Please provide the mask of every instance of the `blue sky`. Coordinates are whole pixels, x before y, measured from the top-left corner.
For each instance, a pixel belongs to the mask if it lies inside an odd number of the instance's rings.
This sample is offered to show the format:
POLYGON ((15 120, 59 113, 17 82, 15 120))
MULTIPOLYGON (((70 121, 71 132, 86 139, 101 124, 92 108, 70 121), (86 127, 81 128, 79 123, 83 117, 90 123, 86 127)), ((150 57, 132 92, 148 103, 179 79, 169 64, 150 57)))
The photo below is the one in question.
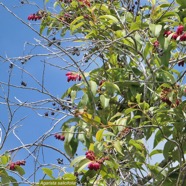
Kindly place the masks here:
MULTIPOLYGON (((25 42, 31 43, 35 43, 34 39, 40 39, 37 35, 26 26, 24 25, 12 15, 5 10, 1 5, 0 7, 0 16, 1 14, 0 22, 1 28, 0 41, 0 56, 9 58, 13 57, 17 57, 29 54, 30 50, 35 47, 29 45, 25 45, 25 42)), ((17 122, 22 118, 26 118, 19 122, 18 127, 15 131, 19 137, 25 144, 34 142, 41 134, 46 132, 53 126, 55 121, 50 119, 38 116, 38 114, 43 115, 45 111, 40 109, 34 111, 34 110, 27 108, 20 108, 15 112, 15 116, 13 119, 12 124, 17 122)), ((11 84, 16 86, 21 87, 21 80, 27 83, 27 88, 36 87, 41 90, 41 87, 28 75, 21 70, 22 69, 26 70, 41 82, 42 81, 43 61, 42 63, 43 58, 39 57, 29 60, 24 66, 18 61, 14 64, 21 68, 20 69, 13 67, 11 75, 11 84)), ((46 65, 45 74, 45 86, 50 93, 59 98, 67 88, 65 72, 60 71, 46 65)), ((36 91, 31 91, 23 88, 10 87, 10 98, 15 104, 17 101, 15 97, 23 102, 27 102, 38 101, 42 99, 48 99, 48 96, 44 96, 40 93, 36 91)), ((11 10, 19 16, 26 22, 30 22, 27 19, 28 15, 36 12, 39 10, 34 6, 29 5, 23 6, 21 5, 20 1, 0 1, 3 3, 11 10)), ((11 132, 4 146, 0 151, 1 154, 10 149, 21 145, 20 141, 14 136, 11 132)), ((45 163, 50 163, 57 164, 56 158, 63 158, 60 154, 54 153, 50 150, 44 149, 45 159, 45 163)), ((9 62, 4 63, 0 62, 0 81, 7 82, 9 75, 9 62)), ((6 127, 8 124, 9 118, 6 105, 0 104, 0 109, 1 113, 0 120, 6 127)), ((45 144, 53 145, 62 150, 63 150, 63 142, 57 140, 52 136, 46 140, 45 144)), ((27 163, 25 167, 26 177, 33 173, 33 158, 26 158, 27 163)), ((22 160, 29 154, 26 150, 22 150, 17 153, 12 154, 13 161, 22 160)), ((33 54, 38 52, 42 54, 47 53, 40 47, 32 50, 33 54)), ((0 92, 0 96, 2 96, 2 86, 6 95, 8 92, 7 86, 2 85, 0 92)), ((52 108, 55 110, 57 106, 56 107, 52 106, 52 102, 41 107, 52 108)), ((62 122, 60 122, 52 133, 60 130, 62 122)), ((40 170, 36 180, 42 179, 42 175, 40 170)), ((42 1, 39 1, 40 5, 42 8, 42 1)), ((0 98, 0 102, 4 102, 4 100, 0 98)), ((19 107, 15 106, 12 110, 16 109, 19 107)), ((49 111, 49 117, 52 117, 50 113, 49 111)), ((63 117, 62 113, 59 117, 63 117)), ((42 159, 41 155, 38 159, 42 159)), ((5 135, 3 130, 3 137, 5 135)), ((30 179, 33 181, 34 178, 30 179)))

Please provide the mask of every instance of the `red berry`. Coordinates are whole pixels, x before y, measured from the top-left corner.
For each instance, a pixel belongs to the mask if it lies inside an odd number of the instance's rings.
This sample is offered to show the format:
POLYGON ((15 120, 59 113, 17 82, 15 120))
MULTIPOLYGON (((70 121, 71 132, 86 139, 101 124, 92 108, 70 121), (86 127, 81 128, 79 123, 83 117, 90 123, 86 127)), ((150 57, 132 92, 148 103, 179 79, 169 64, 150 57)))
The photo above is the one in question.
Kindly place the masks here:
POLYGON ((164 32, 164 36, 166 36, 166 37, 170 35, 172 32, 173 31, 167 30, 164 32))
POLYGON ((54 137, 59 140, 64 141, 65 140, 65 136, 60 134, 55 134, 54 137))
POLYGON ((99 82, 99 86, 101 86, 105 81, 106 80, 102 80, 99 82))
POLYGON ((155 48, 159 47, 159 41, 155 41, 153 44, 153 45, 155 48))
POLYGON ((89 162, 88 168, 91 170, 95 169, 94 168, 94 164, 91 162, 90 164, 89 162))
POLYGON ((176 33, 179 35, 181 35, 183 33, 184 27, 185 26, 182 25, 178 26, 176 33))
POLYGON ((10 166, 10 170, 15 170, 15 163, 11 163, 10 166))
POLYGON ((96 172, 99 168, 100 169, 101 166, 100 165, 98 162, 94 162, 93 167, 95 168, 93 168, 96 172))
POLYGON ((178 36, 177 32, 176 34, 175 32, 172 36, 172 39, 176 40, 178 36))
POLYGON ((70 72, 68 72, 67 71, 66 76, 72 75, 74 73, 70 72))
POLYGON ((180 36, 180 41, 186 41, 186 33, 184 33, 184 34, 180 36))
POLYGON ((180 103, 180 100, 177 99, 176 102, 177 107, 180 103))
POLYGON ((60 140, 64 141, 65 140, 65 136, 63 135, 61 135, 60 138, 60 140))

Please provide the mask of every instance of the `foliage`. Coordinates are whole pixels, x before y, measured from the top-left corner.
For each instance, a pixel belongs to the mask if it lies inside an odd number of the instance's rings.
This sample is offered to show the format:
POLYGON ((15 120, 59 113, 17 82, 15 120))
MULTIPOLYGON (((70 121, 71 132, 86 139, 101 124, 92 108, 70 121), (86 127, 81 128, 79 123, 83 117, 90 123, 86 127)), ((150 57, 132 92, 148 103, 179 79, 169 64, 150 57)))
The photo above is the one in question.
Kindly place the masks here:
MULTIPOLYGON (((185 162, 186 101, 183 99, 186 94, 186 87, 183 80, 186 72, 184 68, 185 58, 185 47, 184 30, 178 31, 181 25, 186 29, 186 20, 183 14, 186 10, 186 5, 184 0, 170 2, 166 1, 158 2, 153 0, 149 3, 144 4, 139 0, 134 3, 126 1, 112 1, 66 0, 62 1, 58 0, 53 5, 58 13, 54 13, 47 10, 42 10, 38 13, 41 17, 40 34, 47 38, 52 33, 64 37, 70 33, 73 36, 77 36, 77 41, 82 43, 82 46, 92 44, 84 53, 83 62, 86 66, 96 60, 99 65, 86 73, 73 56, 83 56, 79 46, 66 53, 73 65, 78 70, 67 74, 69 81, 75 81, 73 85, 64 93, 58 101, 66 98, 70 99, 71 106, 68 110, 73 116, 63 123, 61 127, 62 133, 65 137, 64 146, 65 152, 72 161, 70 165, 75 169, 73 173, 63 174, 70 177, 75 174, 79 184, 92 185, 162 185, 166 186, 173 185, 186 185, 185 162), (74 157, 83 143, 85 149, 81 156, 74 157), (163 156, 162 161, 153 158, 158 154, 163 156), (160 149, 155 148, 163 142, 164 146, 160 149), (154 146, 149 150, 149 140, 154 146), (178 70, 180 63, 182 67, 178 70)), ((1 156, 2 182, 10 183, 13 178, 6 173, 7 156, 1 156)), ((52 169, 43 168, 43 172, 53 179, 52 169)), ((64 52, 61 46, 54 42, 55 47, 64 52)), ((46 0, 46 7, 50 1, 46 0)))

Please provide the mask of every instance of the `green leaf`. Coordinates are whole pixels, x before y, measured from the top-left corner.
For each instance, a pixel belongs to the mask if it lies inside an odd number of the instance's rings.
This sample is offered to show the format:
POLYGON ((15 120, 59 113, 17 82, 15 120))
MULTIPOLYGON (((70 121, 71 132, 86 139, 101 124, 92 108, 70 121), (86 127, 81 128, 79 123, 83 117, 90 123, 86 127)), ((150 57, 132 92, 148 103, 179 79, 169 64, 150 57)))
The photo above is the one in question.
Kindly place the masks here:
POLYGON ((125 110, 125 115, 126 115, 134 111, 138 110, 139 109, 129 108, 125 110))
POLYGON ((84 94, 80 101, 78 106, 82 107, 86 106, 89 100, 88 96, 85 92, 84 94))
POLYGON ((17 166, 16 164, 15 169, 22 177, 25 173, 24 169, 20 166, 17 166))
POLYGON ((78 17, 71 22, 70 27, 71 32, 73 33, 73 32, 84 24, 84 23, 82 20, 80 23, 76 24, 77 22, 85 18, 82 16, 80 16, 78 17))
POLYGON ((115 141, 113 145, 117 152, 118 152, 122 155, 124 156, 124 154, 122 152, 122 148, 121 144, 119 140, 115 141))
POLYGON ((141 151, 145 150, 144 149, 144 146, 142 142, 138 140, 133 140, 132 138, 129 142, 130 145, 132 145, 137 149, 141 151))
POLYGON ((18 184, 16 179, 11 176, 9 176, 10 181, 13 185, 14 186, 19 186, 19 184, 18 184))
POLYGON ((184 0, 176 0, 177 3, 181 5, 182 8, 186 8, 186 1, 184 0))
POLYGON ((67 173, 63 175, 62 178, 62 179, 67 180, 76 180, 76 176, 73 175, 75 174, 67 173))
POLYGON ((98 132, 96 134, 96 140, 100 142, 101 142, 101 141, 103 137, 103 135, 104 129, 102 129, 98 130, 98 132))
POLYGON ((3 165, 6 165, 7 164, 9 160, 8 156, 1 156, 1 161, 3 165))
POLYGON ((162 29, 162 25, 160 25, 150 24, 149 27, 150 31, 152 32, 153 36, 158 37, 159 36, 162 29))
POLYGON ((65 135, 65 140, 68 142, 66 143, 70 143, 70 142, 72 139, 74 135, 74 132, 76 128, 76 126, 72 126, 68 132, 68 133, 69 134, 65 135))
POLYGON ((72 160, 70 165, 71 167, 78 163, 79 162, 84 159, 86 159, 86 157, 84 156, 78 156, 80 157, 76 157, 76 158, 72 160))
POLYGON ((172 155, 172 152, 176 145, 174 145, 176 144, 170 141, 167 141, 163 149, 163 154, 165 159, 166 159, 170 158, 168 157, 172 155))
POLYGON ((71 32, 73 33, 79 28, 83 25, 84 25, 84 22, 81 22, 75 25, 71 26, 71 32))
POLYGON ((72 103, 74 103, 75 97, 76 99, 76 93, 78 93, 74 90, 72 90, 70 94, 72 103))
POLYGON ((118 86, 118 85, 115 84, 111 82, 106 82, 102 85, 107 89, 105 91, 108 96, 112 96, 115 94, 113 93, 120 92, 120 90, 118 86))
POLYGON ((155 138, 154 136, 154 141, 153 148, 155 148, 160 142, 164 140, 164 138, 160 130, 159 129, 156 133, 155 138))
POLYGON ((1 182, 3 185, 4 186, 9 186, 10 180, 8 176, 1 176, 1 182))
POLYGON ((68 156, 73 157, 72 149, 67 140, 65 138, 64 146, 65 152, 66 152, 68 156))
POLYGON ((75 84, 66 91, 61 97, 61 99, 63 99, 71 93, 71 91, 74 91, 72 90, 77 91, 81 90, 80 87, 82 83, 78 83, 80 84, 75 84))
POLYGON ((51 169, 43 167, 42 169, 44 174, 48 175, 50 178, 55 179, 55 177, 53 175, 53 171, 51 169))
POLYGON ((72 150, 71 149, 72 155, 73 157, 75 153, 76 153, 78 145, 78 139, 76 138, 72 138, 72 139, 69 144, 72 150))
POLYGON ((162 154, 163 150, 161 149, 157 149, 153 150, 150 154, 150 158, 151 157, 154 155, 158 154, 162 154))
POLYGON ((87 167, 90 162, 90 160, 86 159, 82 159, 84 160, 80 161, 77 167, 77 169, 74 169, 79 173, 86 167, 87 167))
POLYGON ((59 3, 57 0, 53 5, 54 8, 56 8, 56 7, 59 3))
POLYGON ((119 22, 117 18, 111 15, 102 15, 104 16, 100 16, 99 19, 107 19, 112 21, 112 23, 118 23, 119 22))
POLYGON ((139 104, 141 99, 142 94, 137 93, 136 98, 137 103, 139 104))
POLYGON ((90 88, 93 94, 93 96, 95 96, 97 92, 97 86, 96 82, 92 81, 89 81, 90 88))
POLYGON ((109 103, 110 99, 105 97, 106 96, 102 95, 100 97, 101 105, 104 109, 105 108, 109 106, 109 103))
POLYGON ((152 49, 152 44, 151 46, 150 42, 147 42, 144 50, 144 58, 148 58, 147 57, 150 53, 152 49))

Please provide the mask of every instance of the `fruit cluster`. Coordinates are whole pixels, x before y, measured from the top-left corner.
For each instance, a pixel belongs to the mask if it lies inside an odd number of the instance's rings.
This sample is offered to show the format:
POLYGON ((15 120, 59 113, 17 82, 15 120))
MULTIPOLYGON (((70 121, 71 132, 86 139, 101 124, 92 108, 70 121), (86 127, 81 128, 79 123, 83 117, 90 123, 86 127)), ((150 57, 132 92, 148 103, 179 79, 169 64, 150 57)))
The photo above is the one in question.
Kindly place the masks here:
POLYGON ((64 141, 65 140, 65 136, 61 134, 55 134, 54 137, 59 140, 64 141))
POLYGON ((183 60, 178 62, 178 66, 180 66, 184 67, 184 65, 185 61, 183 60))
POLYGON ((86 6, 90 7, 91 5, 89 0, 77 0, 82 3, 82 6, 86 5, 86 6))
POLYGON ((95 170, 96 171, 100 169, 101 168, 101 164, 103 164, 105 160, 107 160, 110 158, 106 157, 102 157, 101 159, 97 159, 96 161, 95 153, 92 151, 90 150, 85 153, 87 159, 91 160, 91 161, 88 166, 89 169, 91 170, 95 170))
POLYGON ((85 153, 87 159, 91 160, 92 161, 96 160, 95 159, 95 155, 93 151, 90 150, 85 153))
POLYGON ((169 30, 167 30, 164 32, 164 36, 167 37, 171 34, 172 34, 172 37, 171 38, 175 40, 177 40, 179 38, 180 41, 186 41, 186 33, 182 32, 184 31, 184 26, 183 25, 179 25, 177 28, 176 32, 175 33, 169 30))
POLYGON ((20 166, 23 165, 24 166, 26 162, 25 160, 20 160, 22 161, 18 161, 10 163, 9 168, 9 169, 13 171, 14 169, 15 171, 16 166, 20 166))
POLYGON ((179 105, 180 104, 180 100, 178 99, 175 100, 175 104, 173 104, 173 102, 169 99, 169 95, 173 92, 171 91, 177 92, 175 91, 170 88, 166 87, 162 87, 163 90, 162 91, 160 97, 161 101, 167 103, 167 105, 172 106, 170 107, 175 107, 179 105))
POLYGON ((82 78, 81 75, 76 74, 72 72, 67 72, 69 73, 66 73, 68 83, 70 81, 74 81, 79 80, 79 82, 82 78))
POLYGON ((36 21, 41 19, 42 17, 41 16, 34 13, 35 14, 31 14, 28 16, 28 20, 33 20, 31 21, 35 20, 36 21))
POLYGON ((159 46, 159 41, 156 40, 153 44, 154 48, 158 48, 159 46))

